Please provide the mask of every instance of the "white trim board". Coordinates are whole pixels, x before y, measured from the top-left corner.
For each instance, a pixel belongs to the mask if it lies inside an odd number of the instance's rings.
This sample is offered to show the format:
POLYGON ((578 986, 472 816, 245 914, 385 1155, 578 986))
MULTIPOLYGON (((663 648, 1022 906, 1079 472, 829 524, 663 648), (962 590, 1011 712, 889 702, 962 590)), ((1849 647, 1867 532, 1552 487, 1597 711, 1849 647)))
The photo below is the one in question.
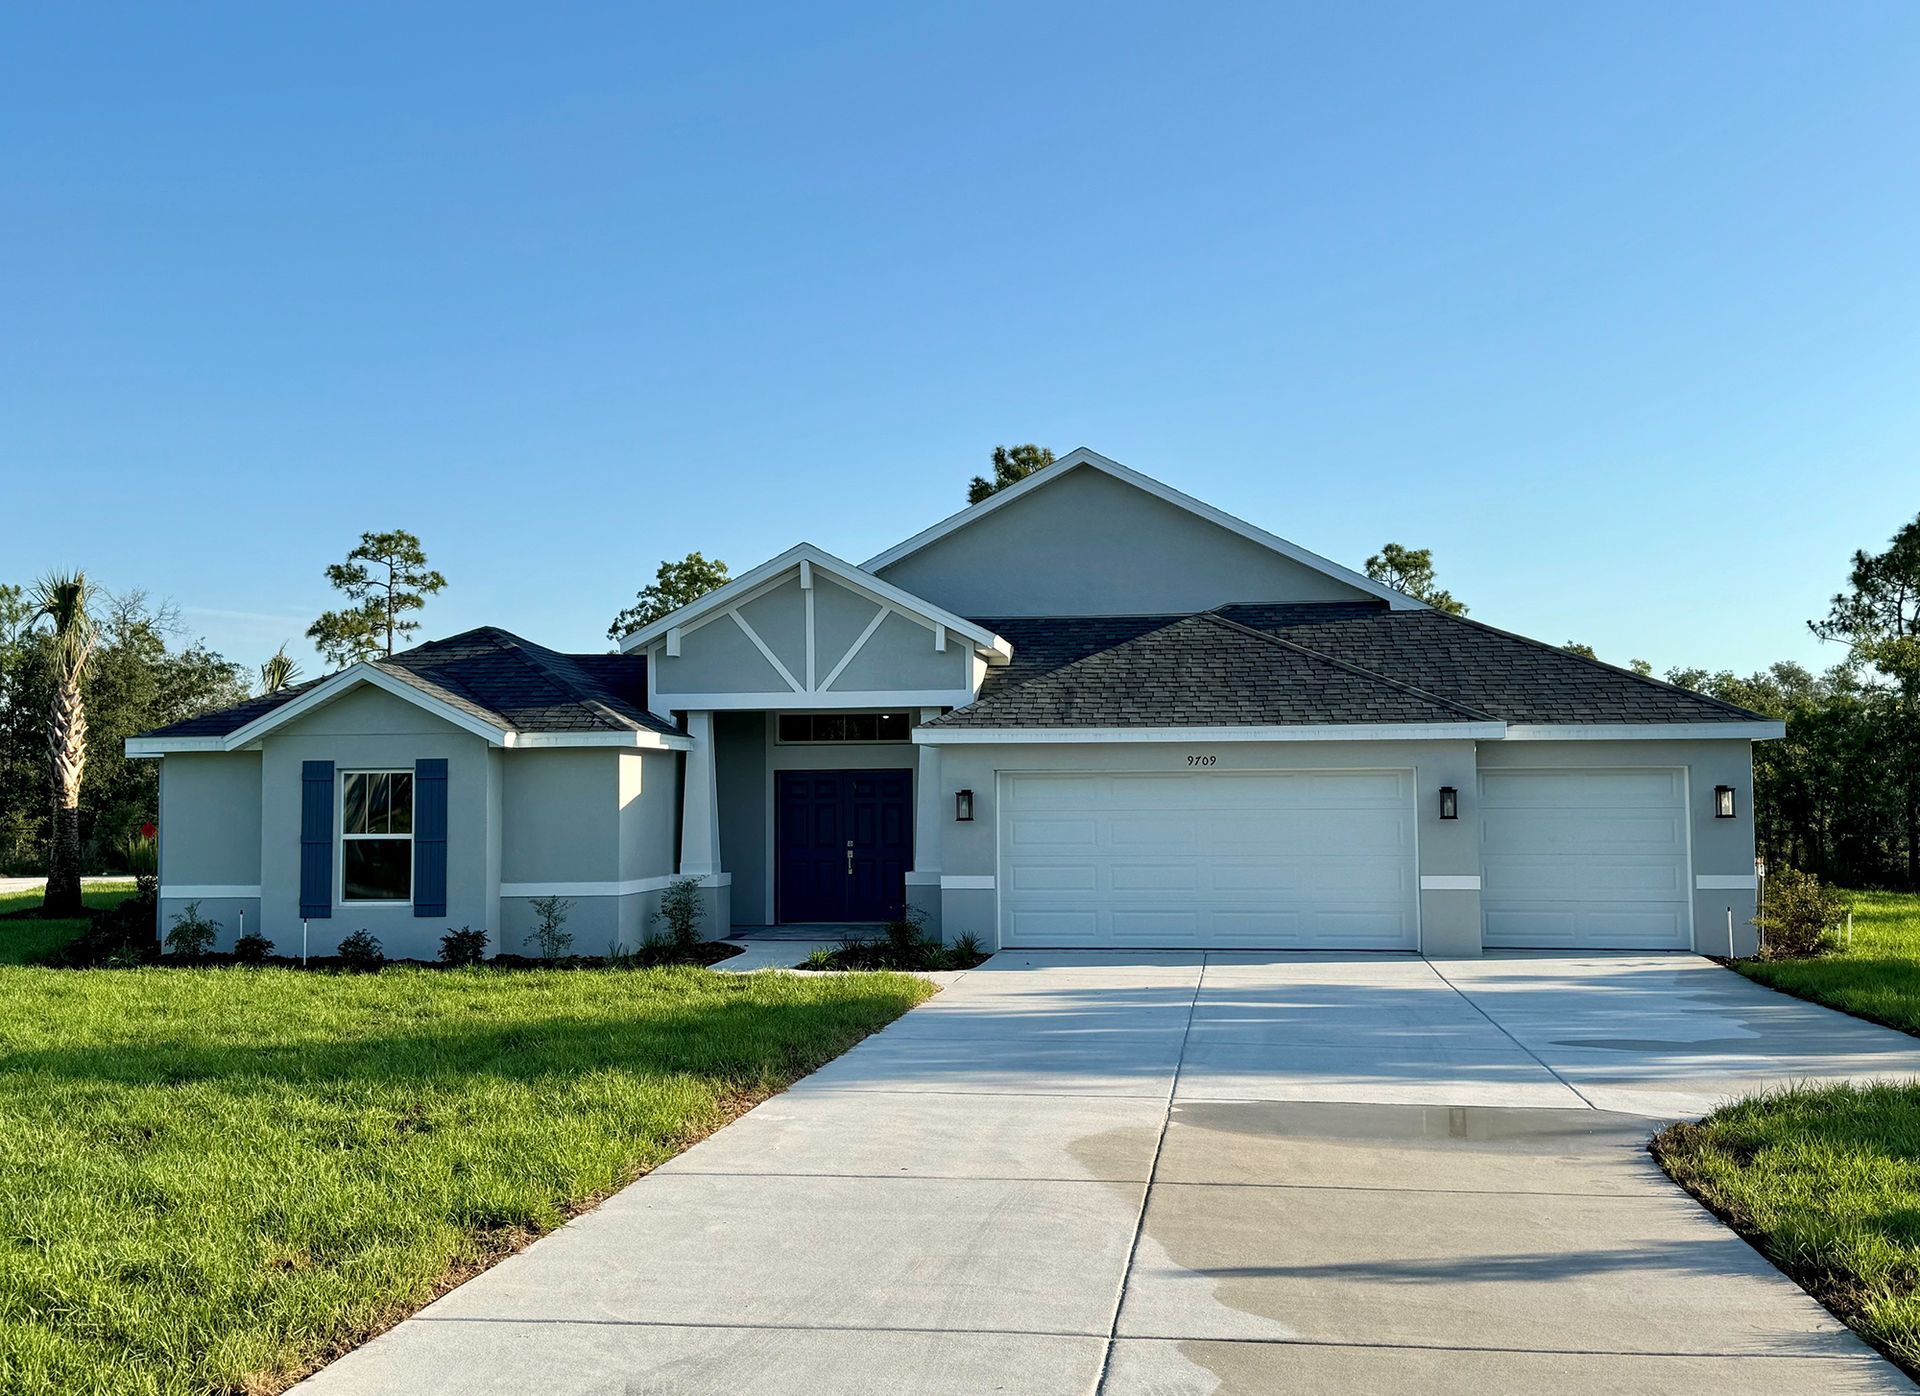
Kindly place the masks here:
POLYGON ((1695 875, 1695 890, 1756 890, 1757 878, 1753 873, 1723 875, 1711 874, 1695 875))
POLYGON ((165 899, 195 900, 206 899, 259 899, 263 893, 260 885, 164 884, 158 888, 158 898, 165 899))
POLYGON ((690 693, 658 692, 653 695, 654 711, 767 710, 773 712, 795 712, 809 710, 912 709, 922 707, 959 707, 973 701, 973 695, 965 690, 907 690, 891 691, 828 690, 808 693, 770 692, 690 693))
POLYGON ((942 875, 938 881, 942 891, 952 890, 961 891, 996 890, 997 880, 994 875, 942 875))
POLYGON ((1386 600, 1394 610, 1428 610, 1423 602, 1343 566, 1082 446, 1023 480, 901 542, 861 564, 869 572, 876 572, 975 522, 989 514, 1081 468, 1095 469, 1250 541, 1363 592, 1386 600))
POLYGON ((1684 740, 1736 739, 1751 741, 1776 739, 1785 736, 1785 722, 1769 720, 1735 721, 1722 722, 1547 724, 1508 724, 1504 738, 1511 741, 1684 740))
POLYGON ((1420 891, 1462 890, 1480 890, 1482 885, 1481 875, 1436 875, 1422 874, 1419 879, 1420 891))
POLYGON ((1450 724, 1361 723, 1328 725, 1218 727, 1071 728, 915 728, 913 742, 930 745, 1038 745, 1126 743, 1177 743, 1196 745, 1216 743, 1375 740, 1498 740, 1504 729, 1502 723, 1470 721, 1450 724))
MULTIPOLYGON (((502 897, 525 898, 550 896, 581 897, 627 896, 662 890, 682 879, 680 874, 617 881, 501 882, 499 893, 502 897)), ((731 886, 731 874, 722 872, 697 879, 702 887, 731 886)))

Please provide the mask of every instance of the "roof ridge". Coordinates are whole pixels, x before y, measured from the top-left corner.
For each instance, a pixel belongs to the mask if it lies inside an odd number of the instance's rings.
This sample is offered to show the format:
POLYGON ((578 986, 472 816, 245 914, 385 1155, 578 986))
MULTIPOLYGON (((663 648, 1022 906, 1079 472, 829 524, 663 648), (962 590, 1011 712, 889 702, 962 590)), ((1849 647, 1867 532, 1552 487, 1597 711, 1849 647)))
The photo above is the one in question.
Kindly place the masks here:
POLYGON ((1299 643, 1228 618, 1215 611, 1206 611, 1197 615, 1235 631, 1284 647, 1346 671, 1400 690, 1479 720, 1490 721, 1504 721, 1494 715, 1431 691, 1321 652, 1299 643))
MULTIPOLYGON (((1430 608, 1434 615, 1551 653, 1559 654, 1613 674, 1644 683, 1661 690, 1713 705, 1744 718, 1759 721, 1771 721, 1767 716, 1725 701, 1714 696, 1671 683, 1649 674, 1641 674, 1606 661, 1497 627, 1471 617, 1430 608)), ((1403 612, 1412 615, 1420 612, 1403 612)))
POLYGON ((572 690, 575 700, 605 717, 628 726, 634 725, 634 719, 616 709, 594 693, 590 676, 573 664, 572 657, 505 631, 498 631, 513 641, 531 663, 549 678, 572 690), (553 661, 564 661, 573 672, 571 676, 559 671, 553 661))

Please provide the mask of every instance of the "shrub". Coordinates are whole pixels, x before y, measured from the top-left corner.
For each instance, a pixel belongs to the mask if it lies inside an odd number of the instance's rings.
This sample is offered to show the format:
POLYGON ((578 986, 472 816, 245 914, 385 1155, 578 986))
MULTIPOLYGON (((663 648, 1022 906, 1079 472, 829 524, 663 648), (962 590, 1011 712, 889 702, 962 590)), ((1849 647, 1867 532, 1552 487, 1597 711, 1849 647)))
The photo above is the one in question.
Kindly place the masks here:
POLYGON ((450 966, 474 966, 482 963, 490 935, 485 929, 476 931, 465 925, 457 931, 451 929, 441 938, 440 961, 450 966))
POLYGON ((1770 876, 1765 883, 1763 908, 1753 922, 1760 929, 1761 953, 1767 959, 1805 958, 1821 953, 1850 908, 1844 893, 1823 885, 1815 875, 1784 867, 1770 876))
POLYGON ((689 949, 700 940, 699 929, 705 914, 700 879, 692 877, 674 879, 662 894, 660 907, 653 914, 653 922, 665 924, 667 945, 680 950, 689 949))
POLYGON ((973 932, 959 934, 948 948, 950 953, 955 960, 968 965, 974 964, 985 958, 977 936, 973 932))
POLYGON ((542 958, 551 963, 563 955, 572 944, 573 935, 563 929, 573 907, 572 900, 557 896, 533 898, 531 904, 537 919, 535 928, 524 940, 536 945, 542 958))
POLYGON ((274 949, 274 943, 258 932, 248 932, 236 940, 233 952, 236 963, 251 965, 263 964, 274 949))
POLYGON ((188 903, 174 918, 171 929, 166 934, 164 943, 168 952, 185 959, 197 959, 211 952, 221 925, 200 915, 201 903, 197 900, 188 903))
POLYGON ((381 941, 364 928, 345 937, 337 946, 336 955, 343 968, 357 972, 376 972, 383 966, 386 960, 381 941))
POLYGON ((826 946, 815 946, 808 954, 802 966, 804 968, 823 971, 832 970, 836 967, 833 950, 826 946))

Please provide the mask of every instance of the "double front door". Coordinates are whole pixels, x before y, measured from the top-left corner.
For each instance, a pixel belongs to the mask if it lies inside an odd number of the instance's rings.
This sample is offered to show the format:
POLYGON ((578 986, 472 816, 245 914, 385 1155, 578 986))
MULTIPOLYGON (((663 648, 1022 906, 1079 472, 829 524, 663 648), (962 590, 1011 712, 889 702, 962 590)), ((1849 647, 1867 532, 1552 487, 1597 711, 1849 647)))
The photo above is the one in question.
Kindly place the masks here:
POLYGON ((912 774, 905 770, 781 772, 777 774, 778 921, 808 923, 879 922, 902 914, 906 874, 912 862, 912 774))

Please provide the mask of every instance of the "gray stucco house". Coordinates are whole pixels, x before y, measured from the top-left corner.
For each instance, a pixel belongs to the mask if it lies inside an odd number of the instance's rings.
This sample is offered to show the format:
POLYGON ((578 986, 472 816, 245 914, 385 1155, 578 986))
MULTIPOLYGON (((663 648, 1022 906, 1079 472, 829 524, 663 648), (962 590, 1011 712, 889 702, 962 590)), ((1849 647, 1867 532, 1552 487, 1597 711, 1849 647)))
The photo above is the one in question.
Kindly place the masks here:
POLYGON ((1755 891, 1750 744, 1782 734, 1778 722, 1424 605, 1086 449, 856 566, 805 542, 622 641, 619 654, 561 655, 494 628, 472 631, 128 741, 128 754, 161 760, 161 924, 195 899, 234 936, 242 918, 288 948, 306 922, 314 954, 364 926, 395 956, 432 957, 447 927, 484 927, 517 950, 539 895, 572 897, 577 948, 637 943, 671 878, 699 877, 709 899, 711 932, 781 923, 856 924, 917 908, 949 939, 970 932, 988 947, 1214 947, 1401 950, 1450 957, 1505 946, 1748 952, 1755 891))

